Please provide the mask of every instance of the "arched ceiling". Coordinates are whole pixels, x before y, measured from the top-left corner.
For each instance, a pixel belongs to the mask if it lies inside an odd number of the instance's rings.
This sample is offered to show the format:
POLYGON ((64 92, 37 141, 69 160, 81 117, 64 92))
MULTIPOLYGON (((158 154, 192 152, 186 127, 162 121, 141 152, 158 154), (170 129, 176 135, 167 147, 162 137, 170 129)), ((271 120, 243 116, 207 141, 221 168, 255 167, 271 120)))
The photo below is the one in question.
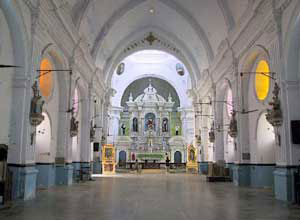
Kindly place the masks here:
POLYGON ((113 54, 123 41, 124 48, 128 46, 124 41, 125 37, 144 29, 148 27, 154 27, 159 30, 163 30, 173 36, 184 44, 180 50, 187 50, 194 58, 198 67, 197 74, 200 80, 200 72, 207 67, 217 53, 220 43, 227 37, 228 31, 232 30, 248 6, 248 0, 178 0, 76 0, 68 0, 71 10, 74 23, 85 38, 90 46, 91 53, 100 69, 104 69, 110 59, 115 55, 113 54), (155 11, 151 12, 152 8, 155 11))

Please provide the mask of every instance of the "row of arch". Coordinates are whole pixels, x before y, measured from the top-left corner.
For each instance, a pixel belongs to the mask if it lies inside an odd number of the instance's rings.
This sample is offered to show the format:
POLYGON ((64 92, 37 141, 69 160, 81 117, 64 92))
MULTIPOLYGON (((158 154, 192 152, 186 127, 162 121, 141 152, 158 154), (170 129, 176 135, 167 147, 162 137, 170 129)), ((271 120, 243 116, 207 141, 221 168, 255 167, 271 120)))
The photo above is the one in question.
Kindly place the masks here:
POLYGON ((256 51, 254 56, 250 55, 250 62, 246 64, 249 68, 236 78, 225 79, 222 87, 218 88, 215 94, 212 94, 201 102, 212 103, 203 107, 203 114, 209 117, 199 119, 201 126, 203 140, 209 140, 208 132, 213 128, 217 136, 214 144, 209 142, 204 143, 205 149, 204 148, 205 155, 202 156, 202 160, 213 161, 224 159, 227 163, 239 162, 240 158, 238 146, 245 146, 249 147, 250 161, 254 163, 271 164, 276 164, 276 159, 275 155, 276 147, 275 133, 273 128, 266 119, 266 109, 271 107, 267 104, 271 99, 271 93, 274 82, 272 78, 268 56, 262 51, 258 52, 256 51), (239 118, 238 129, 239 136, 236 140, 230 136, 228 132, 233 110, 237 112, 237 117, 239 118))

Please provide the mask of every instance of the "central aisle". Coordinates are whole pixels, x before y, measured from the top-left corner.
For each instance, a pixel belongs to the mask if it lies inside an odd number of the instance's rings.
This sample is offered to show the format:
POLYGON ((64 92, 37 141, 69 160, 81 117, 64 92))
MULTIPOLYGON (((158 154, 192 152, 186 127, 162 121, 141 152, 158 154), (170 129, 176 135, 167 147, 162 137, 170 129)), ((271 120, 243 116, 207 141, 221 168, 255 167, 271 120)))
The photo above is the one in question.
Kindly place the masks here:
POLYGON ((146 174, 144 175, 119 175, 112 177, 102 177, 98 178, 93 182, 88 182, 80 184, 75 184, 71 187, 56 187, 49 190, 40 191, 36 199, 29 202, 17 202, 12 209, 4 211, 0 211, 0 219, 11 220, 19 219, 26 220, 82 220, 86 219, 93 220, 136 220, 140 219, 147 220, 194 220, 198 219, 202 220, 213 220, 217 219, 228 220, 270 219, 274 220, 279 219, 299 219, 295 216, 300 216, 300 210, 295 208, 289 208, 284 204, 274 199, 271 191, 236 187, 231 183, 207 183, 204 178, 198 175, 176 174, 164 174, 158 175, 146 174))

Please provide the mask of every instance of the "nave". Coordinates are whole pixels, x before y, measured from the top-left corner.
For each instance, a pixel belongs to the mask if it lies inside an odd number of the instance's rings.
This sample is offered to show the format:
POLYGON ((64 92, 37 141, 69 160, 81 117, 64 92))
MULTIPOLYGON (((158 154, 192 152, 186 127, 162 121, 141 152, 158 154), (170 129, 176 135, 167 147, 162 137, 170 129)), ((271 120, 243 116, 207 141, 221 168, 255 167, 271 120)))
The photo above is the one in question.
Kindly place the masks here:
POLYGON ((300 217, 295 207, 300 204, 300 0, 295 0, 0 0, 0 213, 11 213, 11 218, 37 218, 44 215, 50 219, 61 218, 86 218, 83 216, 118 218, 125 216, 135 218, 176 218, 197 219, 203 216, 207 219, 223 218, 232 219, 283 219, 300 217), (94 182, 94 175, 100 175, 94 182))

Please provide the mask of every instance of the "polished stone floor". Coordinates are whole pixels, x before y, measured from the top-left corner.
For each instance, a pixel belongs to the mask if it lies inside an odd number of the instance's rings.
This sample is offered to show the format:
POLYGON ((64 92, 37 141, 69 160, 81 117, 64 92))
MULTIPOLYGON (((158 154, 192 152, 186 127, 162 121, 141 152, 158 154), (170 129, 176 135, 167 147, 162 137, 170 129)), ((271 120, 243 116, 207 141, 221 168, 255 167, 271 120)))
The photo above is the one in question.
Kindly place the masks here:
POLYGON ((12 208, 0 212, 0 219, 7 220, 102 220, 136 220, 140 219, 145 220, 197 220, 296 220, 300 220, 300 208, 295 206, 290 206, 282 202, 276 201, 273 197, 272 192, 268 190, 235 187, 230 183, 206 183, 204 177, 196 175, 176 174, 162 175, 149 175, 120 175, 113 177, 104 177, 98 178, 93 182, 88 182, 80 184, 76 184, 71 187, 55 187, 49 190, 44 190, 39 192, 35 200, 24 202, 19 201, 14 204, 12 208))

